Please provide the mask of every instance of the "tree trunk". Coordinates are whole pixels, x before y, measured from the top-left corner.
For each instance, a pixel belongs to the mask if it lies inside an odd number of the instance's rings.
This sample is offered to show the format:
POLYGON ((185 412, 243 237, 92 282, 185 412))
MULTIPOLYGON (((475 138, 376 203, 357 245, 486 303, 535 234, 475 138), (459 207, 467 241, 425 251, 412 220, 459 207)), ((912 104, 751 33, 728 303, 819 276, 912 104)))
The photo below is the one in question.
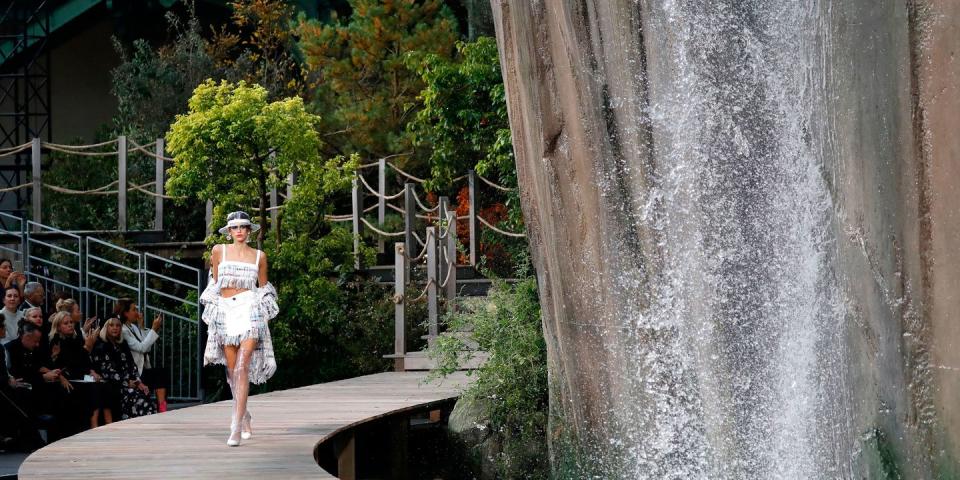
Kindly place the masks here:
POLYGON ((550 456, 555 478, 881 478, 939 478, 960 462, 960 324, 952 317, 960 308, 960 254, 954 242, 960 235, 960 189, 951 186, 960 176, 960 136, 951 133, 960 118, 960 74, 951 62, 960 41, 960 6, 954 1, 902 2, 883 0, 811 3, 791 0, 659 2, 647 0, 526 1, 492 0, 525 219, 540 288, 550 381, 550 456))

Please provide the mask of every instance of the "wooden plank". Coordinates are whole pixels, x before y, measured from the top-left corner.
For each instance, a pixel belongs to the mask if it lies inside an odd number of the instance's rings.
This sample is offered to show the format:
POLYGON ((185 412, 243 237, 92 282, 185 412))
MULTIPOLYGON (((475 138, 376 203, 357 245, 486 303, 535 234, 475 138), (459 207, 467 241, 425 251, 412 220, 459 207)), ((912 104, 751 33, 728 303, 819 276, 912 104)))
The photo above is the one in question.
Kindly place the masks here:
POLYGON ((127 230, 127 137, 122 135, 118 137, 118 218, 118 230, 122 232, 127 230))
POLYGON ((85 432, 54 443, 33 454, 20 466, 19 479, 53 478, 72 479, 100 478, 105 479, 128 479, 133 471, 138 479, 163 478, 335 478, 318 466, 313 459, 313 450, 318 443, 341 429, 422 405, 457 397, 468 378, 462 373, 455 374, 441 383, 423 383, 427 372, 392 372, 252 396, 249 401, 255 435, 238 447, 226 447, 232 405, 230 401, 207 404, 119 422, 85 432))

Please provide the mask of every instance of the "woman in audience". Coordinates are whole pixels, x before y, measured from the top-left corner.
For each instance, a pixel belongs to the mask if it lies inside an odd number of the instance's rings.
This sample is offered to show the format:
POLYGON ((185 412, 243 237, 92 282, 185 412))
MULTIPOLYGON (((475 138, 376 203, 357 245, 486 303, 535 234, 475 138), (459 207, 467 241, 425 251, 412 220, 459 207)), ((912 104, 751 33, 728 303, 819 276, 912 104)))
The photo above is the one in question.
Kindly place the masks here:
POLYGON ((72 414, 89 420, 89 428, 98 427, 102 404, 102 393, 100 384, 101 377, 94 369, 84 340, 77 335, 72 316, 66 312, 57 312, 51 318, 51 330, 49 341, 52 368, 61 370, 60 383, 71 398, 68 404, 72 414))
POLYGON ((18 289, 18 293, 22 296, 22 289, 26 282, 26 276, 21 272, 14 271, 12 260, 5 258, 0 258, 0 284, 5 288, 13 286, 18 289))
POLYGON ((82 313, 79 306, 76 301, 69 297, 65 297, 57 300, 55 306, 56 312, 66 312, 70 314, 75 326, 82 335, 85 340, 85 345, 88 352, 92 351, 97 339, 98 332, 94 332, 95 326, 96 316, 89 318, 80 329, 80 323, 82 319, 82 313))
POLYGON ((106 320, 99 334, 100 341, 95 345, 92 355, 94 366, 104 379, 108 388, 108 403, 113 412, 121 412, 121 419, 132 418, 157 412, 156 407, 150 396, 150 389, 141 380, 131 352, 129 346, 122 340, 122 326, 120 320, 116 318, 106 320))
POLYGON ((3 299, 3 307, 0 311, 3 315, 3 322, 6 328, 6 333, 2 339, 3 344, 18 337, 18 323, 23 317, 23 313, 18 311, 18 307, 20 302, 20 298, 19 291, 14 287, 5 288, 3 299))
POLYGON ((145 329, 143 316, 135 302, 129 298, 119 298, 115 306, 114 315, 122 321, 122 337, 129 347, 140 376, 144 383, 156 393, 159 411, 164 413, 167 409, 166 398, 166 390, 169 386, 169 372, 161 367, 152 367, 149 354, 154 344, 159 337, 159 331, 163 322, 161 314, 156 316, 150 329, 145 329))

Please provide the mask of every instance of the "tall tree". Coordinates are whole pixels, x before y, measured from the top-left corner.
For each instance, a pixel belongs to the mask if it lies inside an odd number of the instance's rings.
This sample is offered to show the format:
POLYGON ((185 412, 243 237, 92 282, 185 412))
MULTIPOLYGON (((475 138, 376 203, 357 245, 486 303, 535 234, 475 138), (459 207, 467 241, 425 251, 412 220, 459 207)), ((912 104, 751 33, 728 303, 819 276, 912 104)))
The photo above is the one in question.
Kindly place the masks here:
POLYGON ((175 158, 175 165, 169 170, 168 190, 175 195, 190 195, 203 200, 214 200, 218 218, 225 216, 227 210, 257 204, 262 227, 258 239, 262 244, 264 233, 269 224, 267 220, 267 195, 271 187, 279 187, 300 162, 309 164, 319 162, 318 152, 320 143, 315 127, 320 118, 305 111, 302 100, 297 96, 269 103, 266 88, 240 81, 236 84, 207 80, 196 89, 190 100, 188 114, 178 116, 167 135, 168 148, 175 158))
POLYGON ((420 107, 417 96, 423 86, 421 78, 407 63, 406 56, 430 53, 445 58, 451 57, 457 36, 456 20, 441 0, 351 0, 352 15, 344 22, 334 16, 330 24, 304 20, 299 23, 300 42, 308 66, 319 74, 319 81, 314 100, 316 110, 324 113, 321 127, 326 136, 324 140, 341 153, 358 153, 364 157, 373 158, 413 152, 413 141, 405 126, 420 107))

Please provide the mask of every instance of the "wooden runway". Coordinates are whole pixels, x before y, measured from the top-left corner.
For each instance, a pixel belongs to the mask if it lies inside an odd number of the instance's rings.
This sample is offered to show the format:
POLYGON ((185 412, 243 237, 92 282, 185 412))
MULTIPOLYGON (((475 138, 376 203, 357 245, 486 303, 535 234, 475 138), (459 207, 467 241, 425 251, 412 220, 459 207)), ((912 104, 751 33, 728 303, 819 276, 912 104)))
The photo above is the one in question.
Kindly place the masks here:
POLYGON ((417 405, 455 398, 468 377, 460 371, 440 383, 423 383, 426 372, 391 372, 253 396, 249 400, 254 436, 239 447, 226 447, 232 405, 229 401, 197 406, 119 422, 82 433, 51 444, 28 457, 19 470, 19 479, 55 478, 59 479, 234 478, 283 478, 334 478, 314 463, 313 452, 317 443, 336 430, 396 411, 414 409, 417 405))

